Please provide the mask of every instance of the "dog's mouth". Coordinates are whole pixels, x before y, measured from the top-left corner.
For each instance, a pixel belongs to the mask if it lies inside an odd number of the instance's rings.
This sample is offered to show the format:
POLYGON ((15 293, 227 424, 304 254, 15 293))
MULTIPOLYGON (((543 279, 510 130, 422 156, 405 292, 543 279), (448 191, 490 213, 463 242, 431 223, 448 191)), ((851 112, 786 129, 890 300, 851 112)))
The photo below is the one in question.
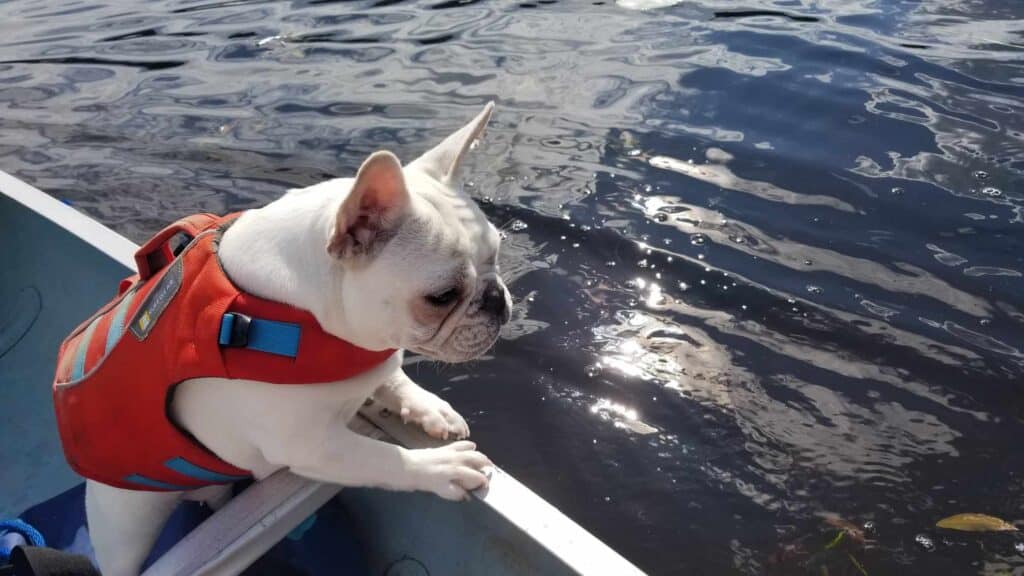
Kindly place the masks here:
POLYGON ((500 329, 500 322, 493 318, 479 318, 474 322, 454 325, 444 338, 438 343, 435 337, 422 344, 408 347, 413 351, 439 361, 456 363, 468 361, 478 358, 493 346, 497 339, 500 329))
POLYGON ((452 354, 463 361, 475 359, 488 351, 497 340, 501 323, 494 319, 483 322, 456 328, 445 342, 443 348, 446 353, 452 354))

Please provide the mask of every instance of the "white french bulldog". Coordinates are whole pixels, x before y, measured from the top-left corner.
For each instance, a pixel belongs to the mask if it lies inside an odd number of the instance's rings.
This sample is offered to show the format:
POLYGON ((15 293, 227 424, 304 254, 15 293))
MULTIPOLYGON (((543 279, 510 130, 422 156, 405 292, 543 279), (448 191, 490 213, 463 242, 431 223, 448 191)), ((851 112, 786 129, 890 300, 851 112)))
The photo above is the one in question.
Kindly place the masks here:
MULTIPOLYGON (((355 178, 336 179, 290 192, 261 209, 249 210, 226 231, 218 248, 226 274, 244 291, 310 311, 328 333, 370 350, 399 349, 389 359, 372 370, 338 383, 308 385, 279 385, 241 380, 202 378, 181 383, 172 400, 171 413, 176 422, 227 463, 252 471, 258 480, 283 467, 311 479, 342 485, 429 491, 449 500, 459 500, 487 484, 488 458, 475 449, 465 420, 445 401, 418 386, 402 370, 402 350, 408 349, 440 361, 457 362, 478 357, 493 345, 501 325, 509 319, 511 298, 498 273, 499 234, 459 185, 458 169, 473 141, 480 136, 494 108, 491 102, 475 119, 404 169, 391 152, 376 152, 363 163, 355 178), (418 423, 432 437, 459 440, 440 448, 411 450, 355 434, 347 424, 370 397, 408 422, 418 423)), ((88 481, 86 507, 92 541, 103 575, 120 576, 137 574, 167 518, 183 497, 221 504, 229 495, 226 487, 209 487, 191 493, 131 491, 88 481)))

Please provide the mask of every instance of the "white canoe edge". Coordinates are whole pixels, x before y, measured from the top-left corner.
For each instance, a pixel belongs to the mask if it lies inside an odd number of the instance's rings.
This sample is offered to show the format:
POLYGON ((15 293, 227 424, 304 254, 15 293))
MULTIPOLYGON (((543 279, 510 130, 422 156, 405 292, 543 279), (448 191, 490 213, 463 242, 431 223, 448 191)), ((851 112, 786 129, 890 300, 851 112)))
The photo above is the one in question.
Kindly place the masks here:
MULTIPOLYGON (((146 575, 207 574, 237 574, 337 493, 339 488, 312 481, 282 471, 249 488, 188 535, 147 571, 146 575)), ((510 475, 497 468, 492 475, 489 489, 474 495, 504 518, 523 531, 579 574, 628 576, 645 574, 615 551, 530 490, 510 475)), ((0 192, 67 230, 130 269, 135 269, 134 254, 138 245, 62 202, 0 170, 0 192)), ((437 444, 419 430, 403 424, 397 419, 384 417, 371 406, 361 412, 363 417, 403 445, 413 448, 437 444)))
POLYGON ((0 190, 4 194, 72 233, 126 267, 135 270, 134 252, 139 248, 136 244, 112 230, 76 210, 70 206, 0 170, 0 190))

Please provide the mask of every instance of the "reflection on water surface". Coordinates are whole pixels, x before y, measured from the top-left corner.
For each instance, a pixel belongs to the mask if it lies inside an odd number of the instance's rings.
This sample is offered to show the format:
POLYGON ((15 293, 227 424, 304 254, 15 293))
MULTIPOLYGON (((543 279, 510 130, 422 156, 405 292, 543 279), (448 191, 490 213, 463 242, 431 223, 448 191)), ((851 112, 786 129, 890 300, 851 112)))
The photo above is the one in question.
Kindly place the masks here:
POLYGON ((478 146, 467 187, 505 234, 503 263, 517 300, 513 321, 490 359, 466 365, 438 366, 419 361, 409 370, 469 415, 477 440, 508 469, 651 573, 1014 573, 1024 570, 1024 541, 1012 534, 958 534, 933 528, 937 519, 961 512, 983 512, 1022 522, 1024 323, 1024 187, 1024 7, 1018 1, 835 1, 553 2, 132 2, 8 2, 0 6, 0 168, 53 193, 137 241, 186 211, 233 211, 261 205, 287 189, 353 171, 366 154, 383 146, 410 160, 494 98, 500 107, 486 139, 478 146))

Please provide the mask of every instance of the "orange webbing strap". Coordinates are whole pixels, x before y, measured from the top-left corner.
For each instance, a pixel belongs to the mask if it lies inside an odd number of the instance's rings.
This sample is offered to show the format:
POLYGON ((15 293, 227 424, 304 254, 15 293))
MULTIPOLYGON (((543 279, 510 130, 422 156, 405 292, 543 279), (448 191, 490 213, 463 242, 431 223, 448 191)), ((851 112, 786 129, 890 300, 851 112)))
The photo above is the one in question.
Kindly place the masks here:
POLYGON ((180 234, 184 234, 189 237, 189 241, 211 225, 220 220, 216 215, 205 213, 200 213, 183 218, 166 227, 139 248, 135 255, 139 276, 143 281, 151 277, 173 260, 174 255, 168 241, 180 234))

